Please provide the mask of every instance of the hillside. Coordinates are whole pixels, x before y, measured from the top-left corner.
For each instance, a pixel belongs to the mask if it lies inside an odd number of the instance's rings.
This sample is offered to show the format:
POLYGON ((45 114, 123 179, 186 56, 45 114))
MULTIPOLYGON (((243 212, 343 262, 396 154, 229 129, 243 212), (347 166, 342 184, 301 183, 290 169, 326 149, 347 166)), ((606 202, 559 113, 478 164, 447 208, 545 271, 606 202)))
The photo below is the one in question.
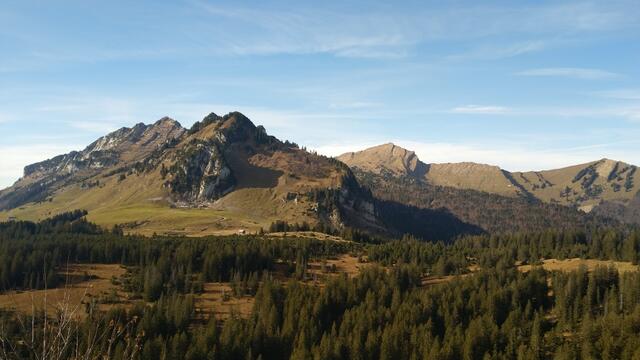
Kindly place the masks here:
POLYGON ((504 215, 519 213, 533 214, 530 223, 535 224, 570 224, 582 216, 578 213, 562 210, 558 205, 588 213, 594 210, 594 216, 612 217, 627 223, 640 223, 640 218, 635 210, 637 200, 633 200, 639 189, 635 182, 636 166, 606 159, 556 170, 533 172, 509 172, 494 166, 472 163, 427 164, 418 159, 415 153, 392 144, 386 144, 357 152, 344 154, 336 158, 355 170, 359 178, 370 186, 377 196, 429 208, 441 206, 450 210, 462 219, 481 226, 486 230, 495 228, 498 222, 516 221, 524 225, 527 221, 510 219, 504 215), (494 210, 472 216, 474 206, 494 210), (414 166, 398 166, 409 163, 414 166), (490 194, 498 197, 485 196, 490 194))
MULTIPOLYGON (((326 189, 341 188, 350 172, 338 162, 302 151, 292 144, 280 142, 240 113, 232 113, 222 117, 211 114, 188 130, 167 117, 151 125, 138 124, 132 128, 123 128, 100 138, 82 151, 74 152, 25 167, 24 176, 11 187, 0 192, 0 207, 3 217, 37 219, 70 209, 85 209, 89 211, 89 219, 106 226, 123 223, 128 231, 150 234, 154 232, 192 235, 233 232, 243 229, 255 231, 278 219, 315 224, 320 221, 333 222, 335 226, 341 221, 328 209, 319 208, 311 195, 326 189)), ((344 199, 350 196, 345 188, 344 199)))
POLYGON ((616 221, 611 221, 593 214, 586 214, 576 209, 556 204, 550 204, 521 197, 510 197, 473 190, 434 185, 411 177, 394 177, 365 172, 358 169, 353 170, 362 185, 370 188, 376 198, 382 199, 426 209, 445 209, 464 222, 475 225, 489 233, 534 232, 546 229, 568 229, 585 228, 595 225, 615 225, 616 221))
POLYGON ((462 163, 428 164, 421 161, 414 152, 402 148, 396 145, 389 143, 357 152, 346 153, 336 158, 351 167, 362 171, 380 175, 390 175, 398 177, 406 176, 427 181, 434 185, 452 187, 460 189, 470 189, 509 196, 517 196, 519 191, 499 167, 466 162, 462 163))
POLYGON ((635 180, 637 167, 618 161, 606 159, 560 169, 536 172, 512 173, 513 178, 524 188, 536 197, 546 202, 551 202, 578 207, 587 213, 604 201, 614 201, 626 203, 636 195, 639 189, 635 180))
POLYGON ((302 150, 295 144, 269 136, 263 126, 255 126, 245 115, 235 112, 221 117, 213 113, 187 130, 174 120, 164 118, 151 125, 138 124, 131 128, 122 128, 97 140, 81 151, 73 152, 24 167, 24 176, 11 187, 0 192, 0 219, 38 220, 72 209, 84 209, 89 212, 88 219, 106 227, 120 225, 126 232, 144 234, 177 234, 193 236, 242 232, 256 232, 278 221, 340 231, 354 229, 384 236, 410 233, 425 239, 451 239, 462 233, 480 233, 479 228, 464 223, 448 212, 423 210, 387 201, 378 201, 360 186, 349 168, 339 161, 302 150), (405 214, 405 219, 398 219, 395 214, 405 214))

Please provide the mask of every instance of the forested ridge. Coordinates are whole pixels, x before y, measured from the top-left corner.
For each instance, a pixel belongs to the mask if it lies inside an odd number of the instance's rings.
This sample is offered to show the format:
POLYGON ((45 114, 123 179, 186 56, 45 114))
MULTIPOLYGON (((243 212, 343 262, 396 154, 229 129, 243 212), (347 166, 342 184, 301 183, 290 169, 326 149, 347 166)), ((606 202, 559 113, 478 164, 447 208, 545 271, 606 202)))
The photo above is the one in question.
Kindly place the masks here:
MULTIPOLYGON (((517 263, 537 264, 542 259, 583 258, 638 262, 640 233, 630 228, 594 228, 590 230, 554 230, 532 233, 468 236, 451 243, 419 241, 410 237, 376 244, 270 237, 261 235, 197 238, 124 236, 118 228, 104 230, 84 220, 84 212, 74 212, 38 223, 14 222, 0 224, 0 280, 4 290, 58 287, 64 280, 55 271, 70 263, 123 264, 130 272, 124 287, 131 296, 131 304, 114 307, 105 312, 87 305, 87 317, 75 320, 63 358, 94 358, 106 354, 113 359, 412 359, 636 359, 640 357, 640 274, 636 271, 622 273, 612 266, 598 267, 592 271, 548 272, 538 266, 527 272, 518 271, 517 263), (253 310, 248 317, 234 316, 224 320, 197 317, 193 298, 203 291, 203 284, 212 281, 228 282, 240 292, 254 296, 253 310), (349 253, 368 265, 357 276, 335 275, 318 285, 307 281, 308 262, 349 253), (450 275, 448 281, 434 285, 425 284, 426 277, 450 275), (287 279, 278 279, 273 273, 284 267, 287 279)), ((28 332, 31 316, 4 310, 1 314, 0 340, 5 358, 37 358, 48 330, 63 325, 53 319, 33 333, 28 332)), ((45 319, 35 316, 34 324, 41 324, 45 319)))
POLYGON ((474 190, 468 190, 434 185, 409 176, 401 177, 390 174, 376 174, 354 169, 359 182, 364 186, 370 189, 375 197, 424 209, 438 210, 445 209, 462 221, 480 228, 490 233, 527 232, 535 232, 547 229, 565 229, 569 230, 595 226, 615 226, 617 221, 603 215, 586 214, 574 208, 561 205, 544 203, 524 195, 519 198, 507 197, 474 190))

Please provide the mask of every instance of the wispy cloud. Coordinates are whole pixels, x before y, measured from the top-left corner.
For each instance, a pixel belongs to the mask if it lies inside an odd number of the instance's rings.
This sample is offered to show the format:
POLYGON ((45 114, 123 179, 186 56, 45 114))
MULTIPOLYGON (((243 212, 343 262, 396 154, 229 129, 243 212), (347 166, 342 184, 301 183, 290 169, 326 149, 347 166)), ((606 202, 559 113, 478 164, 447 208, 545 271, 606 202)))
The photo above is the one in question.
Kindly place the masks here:
POLYGON ((417 43, 418 37, 397 26, 384 26, 393 24, 394 17, 386 17, 376 14, 356 14, 317 9, 309 10, 304 9, 279 11, 245 7, 232 7, 216 6, 202 2, 198 5, 211 15, 221 18, 244 23, 245 27, 239 32, 237 37, 227 37, 223 45, 234 54, 241 55, 300 54, 327 53, 342 57, 365 58, 400 58, 407 54, 407 46, 417 43))
POLYGON ((472 114, 489 115, 493 115, 506 114, 510 112, 509 108, 501 106, 485 105, 465 105, 461 106, 455 107, 450 110, 450 113, 459 114, 472 114))
POLYGON ((599 69, 565 67, 560 67, 556 68, 542 68, 525 70, 517 73, 515 75, 537 77, 561 77, 581 79, 592 80, 607 79, 619 77, 619 74, 599 69))
POLYGON ((601 91, 596 93, 596 95, 608 98, 624 100, 640 100, 640 89, 620 89, 616 90, 601 91))
POLYGON ((529 41, 503 45, 486 45, 472 48, 471 50, 458 54, 450 55, 445 58, 448 60, 456 61, 473 60, 495 60, 509 58, 518 56, 534 52, 542 51, 548 47, 548 43, 541 40, 529 41))
POLYGON ((196 2, 208 14, 220 20, 231 20, 235 23, 243 23, 234 36, 224 35, 223 47, 241 55, 262 54, 294 54, 327 53, 337 56, 372 58, 396 58, 410 55, 414 47, 422 43, 446 40, 465 41, 487 44, 461 54, 450 56, 451 59, 497 59, 511 57, 547 49, 549 44, 559 38, 579 38, 580 34, 588 32, 607 31, 639 27, 638 13, 631 4, 620 3, 614 6, 596 3, 566 4, 552 4, 533 6, 503 6, 483 5, 452 7, 415 8, 407 7, 388 8, 370 4, 365 11, 356 12, 325 6, 312 10, 302 7, 275 10, 258 6, 251 7, 214 5, 210 3, 196 2), (501 37, 514 34, 526 40, 494 45, 487 40, 492 37, 501 37))
POLYGON ((103 135, 111 132, 121 127, 119 124, 115 123, 101 121, 73 121, 68 123, 71 127, 91 133, 103 135))

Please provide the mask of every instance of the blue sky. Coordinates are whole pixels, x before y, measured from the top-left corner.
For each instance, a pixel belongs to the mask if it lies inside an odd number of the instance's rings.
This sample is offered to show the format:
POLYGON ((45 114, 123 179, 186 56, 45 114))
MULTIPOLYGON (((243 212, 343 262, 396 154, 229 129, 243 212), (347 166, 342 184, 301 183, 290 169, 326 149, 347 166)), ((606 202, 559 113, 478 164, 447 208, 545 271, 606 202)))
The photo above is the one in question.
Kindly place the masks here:
POLYGON ((275 135, 330 155, 391 141, 414 150, 426 162, 474 161, 499 165, 509 170, 544 169, 609 157, 640 165, 640 10, 637 0, 591 2, 538 1, 401 1, 390 3, 379 1, 145 1, 8 1, 0 9, 0 188, 10 185, 21 175, 23 165, 81 148, 106 132, 140 122, 151 123, 167 114, 187 127, 210 112, 241 111, 275 135))

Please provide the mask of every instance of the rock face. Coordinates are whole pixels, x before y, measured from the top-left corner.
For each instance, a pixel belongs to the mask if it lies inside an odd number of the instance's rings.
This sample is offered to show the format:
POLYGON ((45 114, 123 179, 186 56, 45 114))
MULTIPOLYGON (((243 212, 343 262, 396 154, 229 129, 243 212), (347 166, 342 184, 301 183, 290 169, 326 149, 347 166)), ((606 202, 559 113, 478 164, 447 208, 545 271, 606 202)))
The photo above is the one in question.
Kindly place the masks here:
POLYGON ((130 128, 122 128, 98 139, 84 149, 27 166, 23 177, 11 187, 0 192, 0 220, 3 215, 21 218, 23 213, 42 217, 72 208, 88 209, 90 219, 104 225, 123 224, 152 233, 159 229, 165 232, 181 231, 186 234, 213 233, 218 230, 225 231, 235 226, 257 230, 279 219, 293 223, 323 224, 338 229, 352 226, 381 233, 387 231, 378 217, 374 200, 369 193, 362 189, 348 167, 330 158, 306 152, 293 143, 283 142, 268 134, 263 126, 256 126, 241 113, 234 112, 223 116, 211 113, 187 130, 171 119, 163 118, 151 125, 138 124, 130 128))
POLYGON ((24 170, 24 178, 36 178, 48 174, 72 174, 83 170, 94 169, 99 169, 143 159, 151 152, 168 143, 181 137, 186 130, 176 121, 165 117, 150 126, 140 123, 131 128, 124 127, 98 139, 81 151, 58 156, 38 163, 26 166, 24 170))
POLYGON ((603 207, 595 213, 602 214, 607 213, 619 219, 640 223, 640 217, 630 215, 626 208, 635 204, 633 200, 639 189, 636 179, 638 167, 618 161, 606 159, 555 170, 527 172, 510 172, 495 166, 472 163, 423 164, 413 152, 401 148, 392 144, 386 144, 358 152, 342 154, 338 159, 353 168, 374 174, 413 178, 431 185, 477 191, 509 197, 519 197, 535 201, 568 206, 587 212, 603 207))
POLYGON ((26 166, 24 170, 24 176, 11 187, 0 192, 0 210, 13 208, 26 203, 44 200, 59 188, 71 183, 93 177, 107 169, 112 169, 117 166, 121 168, 129 166, 148 157, 152 153, 178 139, 187 131, 175 120, 165 117, 150 125, 138 124, 131 128, 124 127, 98 139, 81 151, 76 151, 34 164, 26 166))

